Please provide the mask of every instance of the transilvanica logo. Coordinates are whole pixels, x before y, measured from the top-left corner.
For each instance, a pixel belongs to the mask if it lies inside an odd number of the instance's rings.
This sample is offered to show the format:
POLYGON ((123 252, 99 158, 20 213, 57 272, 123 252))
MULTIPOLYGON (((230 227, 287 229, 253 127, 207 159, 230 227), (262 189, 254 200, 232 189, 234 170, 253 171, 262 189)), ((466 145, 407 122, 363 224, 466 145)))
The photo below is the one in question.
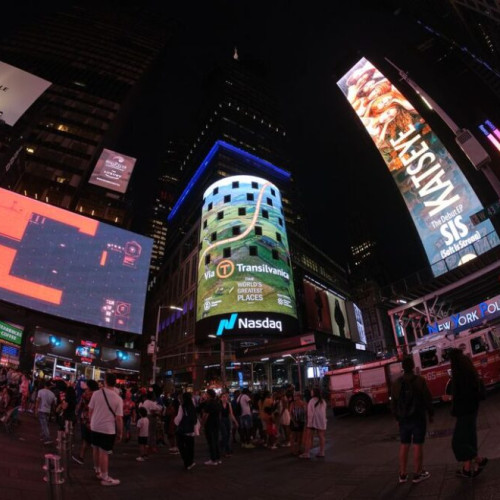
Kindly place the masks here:
POLYGON ((234 263, 230 260, 227 259, 223 260, 217 265, 216 270, 216 274, 218 278, 224 279, 229 277, 234 273, 235 267, 234 263))

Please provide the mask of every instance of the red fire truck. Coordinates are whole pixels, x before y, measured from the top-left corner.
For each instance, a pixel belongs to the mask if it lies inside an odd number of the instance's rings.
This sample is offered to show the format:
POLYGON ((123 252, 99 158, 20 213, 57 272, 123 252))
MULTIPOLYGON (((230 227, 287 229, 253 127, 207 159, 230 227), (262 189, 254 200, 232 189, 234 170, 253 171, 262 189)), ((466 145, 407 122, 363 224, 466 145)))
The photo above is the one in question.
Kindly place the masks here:
MULTIPOLYGON (((449 348, 460 348, 471 357, 486 387, 491 387, 500 382, 500 339, 494 327, 481 327, 464 331, 457 334, 444 331, 419 338, 411 351, 415 364, 415 372, 424 377, 435 400, 445 401, 450 399, 447 395, 447 387, 450 381, 450 365, 447 355, 449 348)), ((402 374, 400 358, 395 357, 390 359, 382 360, 344 368, 332 370, 326 373, 329 379, 330 402, 335 413, 347 409, 357 415, 367 415, 374 405, 389 404, 391 383, 402 374)))

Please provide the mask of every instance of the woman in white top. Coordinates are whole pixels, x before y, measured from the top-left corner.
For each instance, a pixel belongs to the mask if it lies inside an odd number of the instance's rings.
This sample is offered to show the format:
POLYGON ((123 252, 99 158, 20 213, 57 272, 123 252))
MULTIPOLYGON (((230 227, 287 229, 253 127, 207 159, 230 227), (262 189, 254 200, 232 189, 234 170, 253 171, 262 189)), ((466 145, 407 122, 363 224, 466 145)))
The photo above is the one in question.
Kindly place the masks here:
POLYGON ((318 434, 320 448, 319 452, 316 456, 319 458, 324 458, 325 454, 325 433, 327 425, 326 411, 327 407, 326 401, 322 398, 320 388, 313 388, 312 393, 312 397, 309 402, 307 408, 307 424, 304 437, 304 453, 298 457, 309 459, 315 431, 318 434))

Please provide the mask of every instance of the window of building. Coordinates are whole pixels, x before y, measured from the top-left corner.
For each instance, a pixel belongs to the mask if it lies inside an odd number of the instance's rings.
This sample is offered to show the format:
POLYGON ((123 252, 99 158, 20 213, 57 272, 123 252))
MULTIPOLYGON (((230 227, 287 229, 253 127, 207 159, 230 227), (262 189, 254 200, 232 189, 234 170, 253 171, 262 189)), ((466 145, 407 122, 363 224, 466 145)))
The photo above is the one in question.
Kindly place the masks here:
POLYGON ((247 193, 246 198, 247 196, 247 201, 254 201, 254 194, 252 193, 247 193))
POLYGON ((258 189, 259 186, 257 182, 253 182, 252 181, 251 186, 253 189, 258 189))
POLYGON ((271 198, 267 198, 267 200, 266 201, 269 206, 273 206, 273 202, 271 198))
POLYGON ((205 265, 211 264, 210 263, 211 259, 210 258, 210 254, 207 254, 205 257, 205 265))
POLYGON ((242 207, 238 208, 238 215, 241 216, 245 216, 246 214, 246 209, 245 207, 242 207))
POLYGON ((233 183, 232 181, 232 188, 235 189, 239 188, 239 183, 238 181, 234 181, 233 183))
POLYGON ((268 210, 263 209, 262 212, 262 217, 266 219, 270 218, 269 217, 269 213, 268 210))
POLYGON ((262 235, 262 227, 260 226, 255 226, 255 234, 258 235, 262 235))
POLYGON ((278 224, 281 226, 283 226, 283 220, 280 218, 278 218, 278 224))
POLYGON ((218 220, 222 220, 224 217, 224 213, 225 212, 221 211, 217 213, 217 218, 218 220))
POLYGON ((276 233, 276 239, 278 242, 282 242, 282 238, 280 233, 276 233))
POLYGON ((230 203, 231 201, 231 195, 225 195, 224 198, 224 203, 230 203))
POLYGON ((274 196, 275 198, 276 194, 276 193, 274 189, 272 188, 271 187, 271 192, 272 196, 274 196))
POLYGON ((275 260, 279 260, 279 254, 278 250, 274 249, 272 251, 272 258, 275 260))
POLYGON ((214 203, 210 202, 207 207, 207 209, 208 211, 212 210, 213 206, 213 204, 214 203))
POLYGON ((205 219, 203 222, 203 228, 206 229, 207 227, 208 221, 205 219))
POLYGON ((217 238, 217 234, 216 232, 212 232, 214 233, 211 233, 211 239, 212 243, 214 240, 215 242, 217 238))
POLYGON ((241 234, 241 227, 239 226, 233 226, 232 228, 232 232, 233 236, 236 236, 241 234))
POLYGON ((252 256, 257 256, 258 254, 257 250, 257 246, 249 246, 249 255, 252 256))
POLYGON ((215 189, 214 187, 213 194, 213 195, 217 195, 219 191, 219 189, 217 186, 215 189))
POLYGON ((224 248, 223 251, 223 257, 226 258, 230 258, 231 256, 231 249, 230 247, 228 248, 224 248))

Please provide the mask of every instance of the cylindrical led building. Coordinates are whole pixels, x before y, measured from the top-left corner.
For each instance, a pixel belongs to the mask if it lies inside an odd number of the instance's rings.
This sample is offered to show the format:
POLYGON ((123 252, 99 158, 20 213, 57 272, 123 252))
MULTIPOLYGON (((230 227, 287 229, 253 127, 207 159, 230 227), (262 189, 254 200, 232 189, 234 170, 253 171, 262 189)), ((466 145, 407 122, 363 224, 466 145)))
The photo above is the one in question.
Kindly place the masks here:
POLYGON ((224 178, 211 185, 204 193, 200 235, 200 247, 198 267, 197 316, 197 331, 207 335, 211 334, 245 338, 291 334, 296 333, 297 315, 290 257, 280 192, 273 183, 258 177, 242 175, 224 178))

